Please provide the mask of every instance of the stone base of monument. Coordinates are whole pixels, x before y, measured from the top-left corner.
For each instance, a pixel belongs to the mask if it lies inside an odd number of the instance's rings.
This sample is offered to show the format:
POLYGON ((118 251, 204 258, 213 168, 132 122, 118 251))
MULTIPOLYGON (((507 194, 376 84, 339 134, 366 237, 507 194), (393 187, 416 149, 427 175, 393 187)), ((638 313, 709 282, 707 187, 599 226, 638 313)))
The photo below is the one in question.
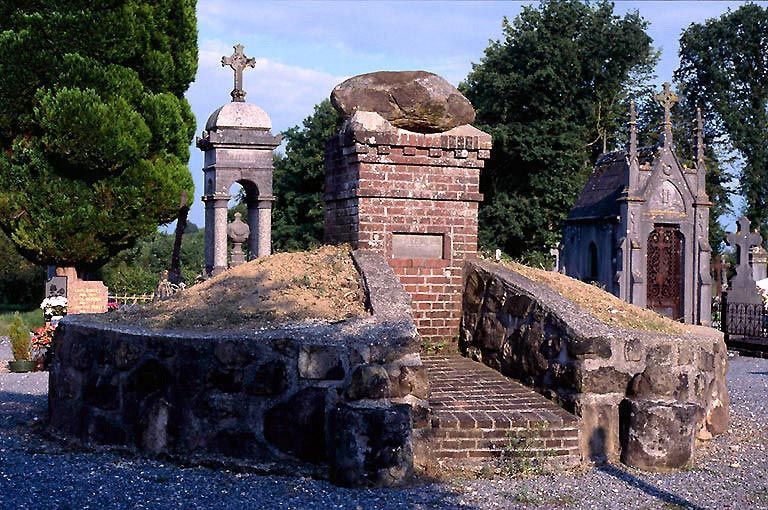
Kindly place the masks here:
POLYGON ((372 315, 332 323, 300 322, 265 329, 199 330, 160 330, 109 321, 106 316, 66 316, 56 330, 49 384, 49 426, 52 433, 90 448, 104 446, 192 462, 230 464, 263 470, 275 465, 282 474, 288 465, 294 473, 329 473, 337 483, 353 486, 389 486, 404 483, 412 474, 411 406, 420 412, 429 388, 419 353, 419 340, 411 315, 408 297, 383 257, 369 252, 355 252, 353 259, 372 315))
MULTIPOLYGON (((669 322, 667 331, 633 329, 606 324, 547 284, 528 278, 513 268, 481 261, 467 263, 460 347, 465 354, 535 389, 580 418, 580 447, 583 460, 598 463, 620 459, 631 466, 651 470, 684 469, 691 461, 695 439, 705 440, 726 432, 729 420, 729 398, 725 380, 728 362, 726 347, 721 333, 714 329, 669 322)), ((589 292, 600 292, 594 299, 616 306, 613 316, 635 313, 634 308, 594 288, 563 276, 549 273, 530 277, 566 278, 558 284, 579 285, 581 299, 589 292)), ((643 316, 643 320, 663 319, 643 316)))

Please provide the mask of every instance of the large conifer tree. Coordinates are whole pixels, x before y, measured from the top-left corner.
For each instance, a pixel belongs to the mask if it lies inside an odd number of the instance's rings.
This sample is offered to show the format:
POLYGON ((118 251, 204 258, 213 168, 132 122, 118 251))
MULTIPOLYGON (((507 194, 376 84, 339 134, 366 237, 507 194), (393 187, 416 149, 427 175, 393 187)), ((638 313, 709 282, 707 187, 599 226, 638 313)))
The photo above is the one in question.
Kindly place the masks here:
POLYGON ((35 263, 94 268, 174 216, 181 191, 194 192, 187 164, 189 145, 196 124, 183 93, 194 78, 197 62, 195 0, 121 0, 89 1, 26 0, 0 3, 0 199, 0 225, 23 255, 35 263))

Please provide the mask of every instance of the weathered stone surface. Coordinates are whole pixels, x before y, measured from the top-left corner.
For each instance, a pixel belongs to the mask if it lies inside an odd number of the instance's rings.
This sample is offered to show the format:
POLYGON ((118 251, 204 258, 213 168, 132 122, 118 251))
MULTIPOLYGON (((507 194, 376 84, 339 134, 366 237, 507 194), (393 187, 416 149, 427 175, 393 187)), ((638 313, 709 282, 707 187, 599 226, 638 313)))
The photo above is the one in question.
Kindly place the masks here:
POLYGON ((577 387, 580 391, 599 394, 620 392, 624 394, 629 383, 631 375, 617 370, 610 366, 601 367, 591 370, 586 370, 583 365, 579 365, 578 376, 578 383, 577 387))
POLYGON ((331 469, 331 477, 334 482, 344 486, 386 487, 399 485, 407 481, 412 475, 413 463, 411 417, 411 406, 404 404, 395 404, 379 406, 367 406, 343 403, 334 412, 334 447, 331 469))
POLYGON ((620 394, 600 395, 586 394, 581 394, 574 403, 574 412, 581 417, 581 435, 580 433, 582 455, 584 459, 598 464, 617 459, 620 450, 619 433, 620 418, 619 413, 619 403, 624 396, 620 394))
POLYGON ((248 368, 245 372, 244 381, 244 388, 247 393, 251 395, 276 395, 282 393, 286 389, 288 384, 285 363, 278 360, 273 360, 258 366, 248 368))
MULTIPOLYGON (((620 440, 619 429, 628 427, 629 411, 619 413, 619 403, 627 397, 640 401, 659 401, 674 404, 700 406, 704 411, 694 416, 696 436, 703 440, 724 432, 728 426, 728 396, 725 382, 727 356, 722 336, 707 327, 693 333, 677 336, 615 328, 598 321, 549 288, 501 266, 482 261, 471 261, 467 268, 467 291, 476 294, 483 288, 483 296, 464 300, 463 318, 476 324, 475 328, 462 328, 459 344, 462 352, 534 388, 581 416, 581 452, 583 458, 599 462, 617 458, 626 446, 626 435, 620 440), (507 337, 500 347, 489 339, 497 336, 503 328, 507 337)), ((658 465, 678 463, 679 452, 670 448, 666 453, 671 458, 653 460, 658 465)), ((663 426, 659 419, 648 419, 649 427, 663 426)), ((685 415, 672 413, 674 419, 682 419, 685 415)))
POLYGON ((688 374, 679 370, 675 370, 671 367, 654 364, 649 363, 644 371, 634 376, 629 388, 628 395, 634 398, 639 399, 672 400, 685 401, 689 394, 689 388, 692 381, 688 381, 688 374))
POLYGON ((305 345, 300 348, 298 362, 298 368, 300 377, 308 379, 320 379, 324 380, 328 379, 339 380, 344 378, 344 370, 340 355, 340 351, 337 347, 331 346, 325 346, 305 345))
POLYGON ((628 399, 628 412, 627 421, 623 431, 621 461, 628 465, 644 470, 657 471, 668 471, 687 467, 692 459, 694 444, 694 434, 698 417, 701 411, 700 407, 695 404, 669 403, 656 401, 628 399))
POLYGON ((297 393, 288 400, 275 406, 265 414, 264 423, 264 435, 267 440, 281 450, 303 460, 314 462, 320 462, 326 459, 325 437, 326 425, 326 418, 325 414, 327 391, 321 388, 307 388, 297 393))
MULTIPOLYGON (((419 423, 428 422, 429 402, 414 395, 427 396, 428 388, 419 353, 419 344, 406 296, 383 256, 365 253, 356 259, 374 315, 333 325, 294 325, 285 329, 250 332, 236 331, 161 332, 103 322, 97 317, 80 316, 65 319, 57 330, 49 383, 50 428, 53 432, 92 443, 123 447, 155 455, 232 457, 246 463, 267 461, 324 463, 333 447, 330 441, 331 409, 346 398, 351 377, 345 378, 344 370, 369 362, 372 377, 361 377, 367 405, 389 404, 391 386, 399 396, 398 403, 417 410, 419 423)), ((384 420, 384 426, 397 423, 384 420)))
POLYGON ((382 365, 364 364, 357 367, 353 372, 350 383, 347 389, 346 394, 350 400, 369 399, 379 399, 388 397, 390 394, 390 379, 387 371, 382 365))
POLYGON ((389 370, 390 386, 389 396, 394 397, 403 397, 409 395, 413 395, 421 399, 426 399, 429 395, 429 386, 427 370, 424 366, 419 364, 414 366, 396 366, 389 370))
POLYGON ((472 123, 475 118, 474 109, 469 101, 454 87, 444 79, 432 73, 421 71, 404 71, 400 72, 380 71, 353 77, 336 86, 331 95, 331 102, 338 111, 348 117, 359 111, 376 112, 396 127, 420 133, 430 133, 446 131, 458 126, 472 123))

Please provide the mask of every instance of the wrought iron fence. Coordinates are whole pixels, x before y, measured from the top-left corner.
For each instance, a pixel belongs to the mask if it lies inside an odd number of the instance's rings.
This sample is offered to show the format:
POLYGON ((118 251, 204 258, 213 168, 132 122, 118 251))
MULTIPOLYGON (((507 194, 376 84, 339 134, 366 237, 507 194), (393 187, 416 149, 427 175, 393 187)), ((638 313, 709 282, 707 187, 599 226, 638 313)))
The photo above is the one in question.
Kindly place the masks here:
POLYGON ((725 336, 725 340, 728 341, 730 337, 742 337, 760 339, 768 339, 768 311, 763 303, 747 303, 729 302, 727 298, 727 293, 723 293, 720 306, 721 316, 721 329, 725 336))

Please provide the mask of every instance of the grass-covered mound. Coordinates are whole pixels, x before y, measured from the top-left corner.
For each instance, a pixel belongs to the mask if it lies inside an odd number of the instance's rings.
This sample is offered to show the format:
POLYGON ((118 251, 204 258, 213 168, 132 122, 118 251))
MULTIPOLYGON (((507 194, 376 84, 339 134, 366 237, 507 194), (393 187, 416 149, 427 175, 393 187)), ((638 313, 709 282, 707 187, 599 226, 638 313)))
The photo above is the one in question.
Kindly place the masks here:
POLYGON ((290 322, 313 320, 333 322, 366 315, 363 290, 348 247, 324 246, 311 251, 292 253, 280 253, 250 261, 178 293, 168 299, 106 315, 110 321, 155 328, 194 329, 257 329, 276 326, 290 322))
POLYGON ((585 283, 557 272, 533 268, 514 262, 504 262, 506 266, 530 280, 546 285, 597 319, 611 326, 674 334, 682 334, 690 331, 690 327, 667 318, 649 309, 629 304, 595 285, 585 283))

